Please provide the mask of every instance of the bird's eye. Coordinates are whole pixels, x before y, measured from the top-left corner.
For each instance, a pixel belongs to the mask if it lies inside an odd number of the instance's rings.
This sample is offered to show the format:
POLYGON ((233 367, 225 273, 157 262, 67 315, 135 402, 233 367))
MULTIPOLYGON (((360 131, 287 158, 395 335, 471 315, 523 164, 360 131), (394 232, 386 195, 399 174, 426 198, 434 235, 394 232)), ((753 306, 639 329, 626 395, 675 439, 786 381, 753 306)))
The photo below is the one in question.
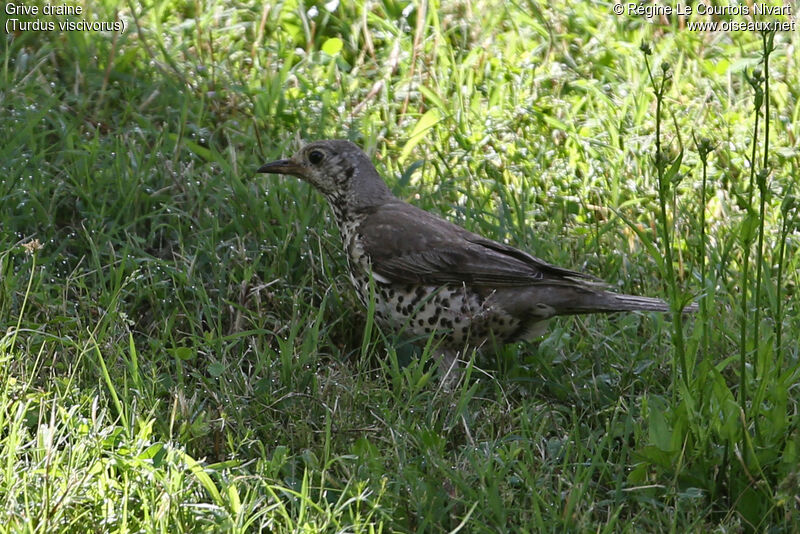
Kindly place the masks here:
POLYGON ((318 150, 312 150, 308 155, 309 162, 315 165, 321 163, 324 158, 324 153, 318 150))

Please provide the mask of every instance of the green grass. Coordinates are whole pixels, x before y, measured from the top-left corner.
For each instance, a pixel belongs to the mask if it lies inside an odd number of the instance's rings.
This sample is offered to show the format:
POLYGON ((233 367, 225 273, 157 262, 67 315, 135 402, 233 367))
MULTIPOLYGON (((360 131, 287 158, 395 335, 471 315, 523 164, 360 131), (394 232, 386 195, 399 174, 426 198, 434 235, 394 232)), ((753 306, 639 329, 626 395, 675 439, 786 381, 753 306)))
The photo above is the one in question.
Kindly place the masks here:
POLYGON ((7 532, 699 532, 800 532, 800 492, 798 240, 800 81, 798 32, 778 33, 765 74, 760 33, 689 33, 676 18, 663 25, 611 13, 611 3, 363 2, 320 4, 156 0, 139 4, 86 0, 81 18, 126 21, 125 33, 25 31, 2 36, 0 70, 0 531, 7 532), (292 151, 297 140, 348 137, 367 149, 397 195, 494 239, 506 240, 556 264, 587 270, 626 292, 702 302, 697 316, 644 314, 558 319, 541 341, 478 356, 454 392, 439 387, 429 353, 389 342, 351 292, 337 233, 321 197, 304 183, 254 174, 258 165, 292 151), (750 84, 759 65, 768 80, 768 108, 763 80, 750 84), (662 75, 668 78, 656 112, 662 75))

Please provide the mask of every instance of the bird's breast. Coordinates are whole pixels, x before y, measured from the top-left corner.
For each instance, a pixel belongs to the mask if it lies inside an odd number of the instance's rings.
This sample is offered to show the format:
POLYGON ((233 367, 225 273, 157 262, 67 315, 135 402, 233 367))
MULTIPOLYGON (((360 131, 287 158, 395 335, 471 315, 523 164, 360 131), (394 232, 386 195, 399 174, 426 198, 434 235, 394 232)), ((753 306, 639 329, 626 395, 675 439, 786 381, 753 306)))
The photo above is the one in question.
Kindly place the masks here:
POLYGON ((369 292, 369 287, 370 273, 371 269, 369 256, 364 249, 362 238, 359 234, 360 219, 355 218, 346 220, 339 219, 339 228, 342 240, 350 279, 361 301, 366 303, 369 292))

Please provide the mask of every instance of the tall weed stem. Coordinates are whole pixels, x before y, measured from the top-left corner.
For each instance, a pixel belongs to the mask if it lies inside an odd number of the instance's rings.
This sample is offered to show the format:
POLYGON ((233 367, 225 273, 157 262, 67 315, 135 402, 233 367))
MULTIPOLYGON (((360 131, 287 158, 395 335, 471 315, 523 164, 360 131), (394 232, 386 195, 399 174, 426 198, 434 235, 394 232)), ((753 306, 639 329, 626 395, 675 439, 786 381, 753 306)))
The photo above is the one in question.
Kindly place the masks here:
POLYGON ((657 81, 649 64, 648 56, 652 54, 650 46, 643 42, 641 49, 644 54, 647 72, 656 97, 656 137, 655 166, 657 171, 659 206, 659 224, 664 242, 665 256, 665 273, 671 305, 673 321, 672 339, 678 359, 683 380, 685 385, 689 385, 688 369, 683 338, 682 315, 683 304, 678 292, 675 271, 673 262, 672 243, 670 237, 670 227, 667 214, 667 201, 669 197, 669 191, 673 180, 678 181, 678 172, 682 159, 683 151, 671 162, 662 148, 661 139, 662 106, 667 85, 671 78, 669 71, 671 66, 666 62, 661 64, 661 76, 657 81))

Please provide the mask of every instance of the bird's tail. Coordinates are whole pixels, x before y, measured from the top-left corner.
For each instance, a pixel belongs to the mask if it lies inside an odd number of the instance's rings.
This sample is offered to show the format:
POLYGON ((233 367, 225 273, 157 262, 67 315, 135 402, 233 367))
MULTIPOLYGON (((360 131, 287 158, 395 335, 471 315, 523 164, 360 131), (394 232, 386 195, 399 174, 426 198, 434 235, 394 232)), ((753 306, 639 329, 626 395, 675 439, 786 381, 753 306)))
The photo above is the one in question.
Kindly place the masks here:
MULTIPOLYGON (((662 299, 615 293, 605 291, 594 294, 594 298, 577 299, 569 309, 558 309, 560 313, 578 314, 583 313, 608 313, 628 311, 646 311, 669 312, 671 308, 669 304, 662 299)), ((683 313, 694 313, 698 308, 695 302, 683 308, 683 313)))

